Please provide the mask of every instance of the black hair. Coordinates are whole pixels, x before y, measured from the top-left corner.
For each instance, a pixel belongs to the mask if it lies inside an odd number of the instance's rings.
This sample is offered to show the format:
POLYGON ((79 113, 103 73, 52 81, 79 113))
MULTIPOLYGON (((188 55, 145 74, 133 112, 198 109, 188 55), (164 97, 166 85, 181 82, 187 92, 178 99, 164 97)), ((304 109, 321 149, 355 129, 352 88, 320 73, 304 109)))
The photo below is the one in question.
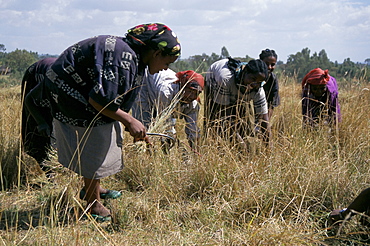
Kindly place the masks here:
POLYGON ((261 73, 264 74, 266 79, 268 78, 268 68, 265 62, 264 62, 260 59, 255 59, 257 60, 252 60, 248 62, 245 66, 243 70, 243 72, 251 74, 261 73))
POLYGON ((277 59, 278 57, 275 51, 274 50, 266 49, 264 51, 263 49, 259 56, 260 59, 262 60, 268 57, 272 56, 276 58, 277 59))

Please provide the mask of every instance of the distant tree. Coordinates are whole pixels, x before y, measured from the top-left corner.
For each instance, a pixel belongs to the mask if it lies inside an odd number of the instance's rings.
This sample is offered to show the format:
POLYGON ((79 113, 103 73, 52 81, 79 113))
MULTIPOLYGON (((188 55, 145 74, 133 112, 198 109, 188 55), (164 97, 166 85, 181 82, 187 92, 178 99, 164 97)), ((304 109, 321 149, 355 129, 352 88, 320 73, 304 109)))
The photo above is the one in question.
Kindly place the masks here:
POLYGON ((193 70, 199 73, 200 72, 204 72, 208 69, 209 63, 208 65, 209 56, 204 53, 201 55, 196 55, 189 57, 189 59, 192 69, 193 70))
POLYGON ((201 55, 195 55, 185 59, 180 59, 178 60, 174 63, 170 64, 170 68, 175 71, 193 70, 199 73, 201 73, 205 72, 212 63, 220 59, 220 56, 214 53, 213 52, 211 56, 209 56, 204 53, 201 55))
POLYGON ((18 77, 16 78, 21 78, 24 72, 30 65, 38 60, 38 56, 37 53, 29 51, 17 49, 16 50, 7 54, 5 60, 5 65, 11 68, 12 70, 12 75, 18 77))
POLYGON ((40 59, 42 59, 52 57, 58 57, 58 55, 44 54, 42 54, 37 57, 40 59))
POLYGON ((318 57, 319 62, 318 67, 322 68, 323 69, 329 69, 332 65, 333 67, 333 64, 329 59, 327 54, 325 50, 324 49, 319 52, 318 57))
POLYGON ((228 51, 224 45, 221 50, 221 59, 223 59, 229 57, 230 55, 228 51))
MULTIPOLYGON (((330 74, 338 79, 343 77, 358 78, 369 80, 370 76, 370 69, 366 69, 366 64, 354 63, 348 58, 341 64, 336 61, 335 62, 331 62, 325 50, 323 48, 319 53, 315 52, 311 55, 310 49, 306 47, 299 52, 289 55, 286 65, 282 60, 277 62, 276 72, 281 72, 287 75, 296 77, 298 82, 311 70, 318 67, 324 69, 328 69, 330 74)), ((227 50, 224 46, 222 51, 223 55, 219 55, 213 52, 210 56, 204 53, 201 55, 194 55, 187 58, 178 60, 169 66, 175 71, 194 70, 199 73, 203 73, 206 72, 211 64, 220 59, 224 58, 224 56, 228 54, 227 50)), ((244 57, 232 57, 244 62, 248 62, 254 58, 247 55, 244 57)), ((370 65, 370 57, 365 62, 370 65)))
POLYGON ((221 56, 213 52, 209 58, 207 64, 207 66, 209 66, 215 62, 221 59, 221 56))
POLYGON ((5 45, 4 44, 0 44, 0 65, 4 64, 3 63, 3 59, 4 59, 6 55, 5 51, 6 51, 5 45))
POLYGON ((192 70, 190 69, 189 68, 189 64, 187 60, 188 59, 179 59, 175 61, 176 62, 170 64, 169 68, 176 72, 188 70, 192 70))
POLYGON ((319 57, 317 53, 318 52, 314 52, 310 58, 310 62, 312 66, 315 66, 320 67, 318 66, 319 62, 319 57))
POLYGON ((296 75, 300 81, 307 73, 313 69, 317 68, 321 68, 325 70, 327 69, 330 71, 334 70, 335 74, 338 69, 338 63, 334 63, 330 61, 326 52, 323 48, 319 53, 315 52, 310 56, 310 51, 308 48, 304 48, 301 52, 294 54, 289 55, 286 65, 282 65, 281 68, 285 70, 288 75, 296 75), (336 67, 335 70, 331 68, 336 67))
POLYGON ((277 61, 276 65, 279 66, 284 64, 284 62, 280 60, 278 61, 277 61))
POLYGON ((248 62, 254 59, 255 58, 253 58, 248 55, 246 55, 245 58, 245 60, 242 59, 242 61, 248 62))
POLYGON ((341 76, 346 77, 351 77, 355 75, 357 69, 356 68, 356 64, 349 59, 351 58, 346 58, 343 62, 338 70, 338 74, 341 76))
POLYGON ((366 64, 369 65, 370 65, 370 58, 367 58, 365 61, 366 64))
MULTIPOLYGON (((297 52, 296 55, 292 54, 288 56, 287 63, 285 67, 286 73, 289 75, 297 75, 297 76, 299 80, 303 78, 305 74, 309 71, 312 66, 311 63, 310 55, 310 51, 308 48, 304 48, 301 52, 297 52)), ((313 60, 315 59, 314 57, 313 60)))

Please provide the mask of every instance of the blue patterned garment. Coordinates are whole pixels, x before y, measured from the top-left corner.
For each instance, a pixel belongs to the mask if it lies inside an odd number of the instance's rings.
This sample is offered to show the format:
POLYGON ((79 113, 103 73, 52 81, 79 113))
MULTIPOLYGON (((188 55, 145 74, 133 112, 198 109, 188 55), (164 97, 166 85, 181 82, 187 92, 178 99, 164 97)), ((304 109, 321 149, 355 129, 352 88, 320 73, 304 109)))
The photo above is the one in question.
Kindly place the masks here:
POLYGON ((99 104, 111 110, 115 111, 120 108, 126 112, 129 112, 141 83, 143 69, 139 69, 139 59, 136 54, 125 41, 122 37, 103 35, 87 39, 79 42, 66 49, 59 57, 48 71, 46 75, 45 85, 47 89, 50 100, 53 117, 62 122, 81 127, 88 127, 92 121, 94 126, 102 125, 115 121, 98 113, 88 102, 90 97, 99 104))

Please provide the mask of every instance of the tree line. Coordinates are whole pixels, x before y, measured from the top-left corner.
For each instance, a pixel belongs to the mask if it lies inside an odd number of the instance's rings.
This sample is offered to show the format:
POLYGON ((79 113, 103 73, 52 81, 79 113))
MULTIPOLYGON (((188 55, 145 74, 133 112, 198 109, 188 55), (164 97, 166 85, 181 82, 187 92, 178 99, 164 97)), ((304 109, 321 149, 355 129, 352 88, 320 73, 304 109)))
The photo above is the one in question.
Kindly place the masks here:
POLYGON ((23 49, 17 49, 11 52, 6 52, 6 48, 4 44, 0 44, 0 79, 0 85, 6 85, 10 83, 12 85, 19 85, 24 73, 29 66, 40 59, 47 57, 55 57, 58 55, 50 55, 48 54, 44 55, 40 55, 36 52, 30 51, 23 49), (6 75, 7 79, 2 77, 6 77, 1 75, 6 75))
MULTIPOLYGON (((347 58, 341 63, 330 61, 329 57, 324 49, 319 52, 320 53, 314 52, 312 55, 310 49, 305 47, 302 51, 289 55, 286 64, 282 61, 278 61, 275 71, 277 73, 283 73, 288 76, 296 76, 299 82, 311 69, 319 67, 325 70, 328 69, 330 74, 338 79, 341 78, 356 78, 369 81, 370 77, 369 64, 370 66, 370 58, 366 59, 364 63, 356 63, 347 58)), ((224 46, 221 50, 221 55, 213 53, 209 56, 206 54, 190 56, 189 58, 177 60, 173 65, 172 63, 170 67, 177 71, 188 70, 195 70, 202 73, 206 72, 209 66, 214 62, 229 56, 227 50, 224 46)), ((233 57, 235 58, 247 62, 252 59, 256 59, 259 57, 253 58, 247 55, 244 57, 233 57)))
MULTIPOLYGON (((310 49, 305 47, 302 51, 289 55, 286 64, 282 61, 278 61, 275 71, 277 73, 283 73, 287 76, 296 76, 299 82, 306 73, 315 68, 319 67, 323 69, 328 69, 330 74, 338 79, 343 78, 356 78, 369 81, 370 77, 369 64, 370 66, 370 58, 366 59, 364 63, 356 63, 347 58, 341 63, 331 61, 323 48, 319 53, 315 52, 312 55, 310 49)), ((14 79, 20 81, 26 69, 33 63, 40 59, 47 57, 54 57, 57 55, 40 55, 36 52, 18 49, 8 53, 6 51, 5 45, 0 44, 0 75, 5 75, 5 74, 14 79)), ((170 68, 176 71, 190 70, 194 70, 200 73, 205 73, 211 64, 218 60, 229 57, 229 53, 226 47, 222 47, 221 54, 212 53, 210 56, 204 53, 200 55, 194 55, 187 58, 180 58, 174 63, 170 65, 170 68)), ((247 55, 244 57, 233 57, 242 61, 247 62, 254 58, 247 55)), ((3 81, 0 76, 0 84, 5 83, 4 80, 3 81)))

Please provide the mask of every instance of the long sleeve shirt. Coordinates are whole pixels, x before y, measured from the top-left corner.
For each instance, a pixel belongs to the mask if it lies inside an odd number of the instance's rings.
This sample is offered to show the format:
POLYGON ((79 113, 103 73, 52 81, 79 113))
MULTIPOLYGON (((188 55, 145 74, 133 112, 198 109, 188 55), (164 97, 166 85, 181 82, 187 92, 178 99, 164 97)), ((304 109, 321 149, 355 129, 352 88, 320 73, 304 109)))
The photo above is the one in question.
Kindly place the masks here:
POLYGON ((193 142, 199 135, 200 130, 197 125, 198 116, 200 108, 199 103, 195 100, 188 104, 180 101, 180 83, 175 83, 178 79, 175 72, 170 69, 167 69, 153 75, 146 70, 143 80, 143 84, 140 89, 139 94, 136 99, 132 109, 132 116, 142 122, 147 129, 152 128, 162 117, 166 120, 161 124, 165 124, 165 132, 172 134, 176 134, 175 126, 176 122, 176 115, 184 119, 186 123, 185 130, 186 135, 189 142, 193 142))
POLYGON ((53 64, 46 74, 45 85, 49 94, 53 117, 62 122, 81 127, 88 127, 92 122, 94 126, 102 125, 115 121, 107 116, 99 114, 88 102, 89 98, 101 105, 113 111, 120 109, 126 112, 130 110, 140 86, 142 72, 139 68, 139 59, 136 54, 126 42, 124 38, 120 37, 106 35, 102 35, 80 41, 66 49, 53 64))
POLYGON ((321 97, 315 97, 309 90, 309 85, 307 85, 303 88, 302 95, 302 108, 303 122, 306 124, 313 125, 318 122, 322 119, 327 121, 327 123, 332 124, 338 121, 339 122, 341 121, 341 117, 340 106, 338 98, 338 88, 336 80, 334 77, 330 76, 330 78, 326 86, 327 90, 321 97))
MULTIPOLYGON (((253 102, 254 113, 258 115, 267 114, 268 111, 266 98, 264 89, 261 87, 256 90, 253 90, 247 93, 241 93, 236 84, 235 77, 233 73, 230 70, 227 65, 228 59, 223 59, 212 64, 209 69, 206 75, 206 83, 208 100, 212 101, 207 103, 213 102, 223 106, 233 106, 239 104, 248 104, 251 102, 253 102)), ((208 106, 212 108, 212 105, 208 106)))

